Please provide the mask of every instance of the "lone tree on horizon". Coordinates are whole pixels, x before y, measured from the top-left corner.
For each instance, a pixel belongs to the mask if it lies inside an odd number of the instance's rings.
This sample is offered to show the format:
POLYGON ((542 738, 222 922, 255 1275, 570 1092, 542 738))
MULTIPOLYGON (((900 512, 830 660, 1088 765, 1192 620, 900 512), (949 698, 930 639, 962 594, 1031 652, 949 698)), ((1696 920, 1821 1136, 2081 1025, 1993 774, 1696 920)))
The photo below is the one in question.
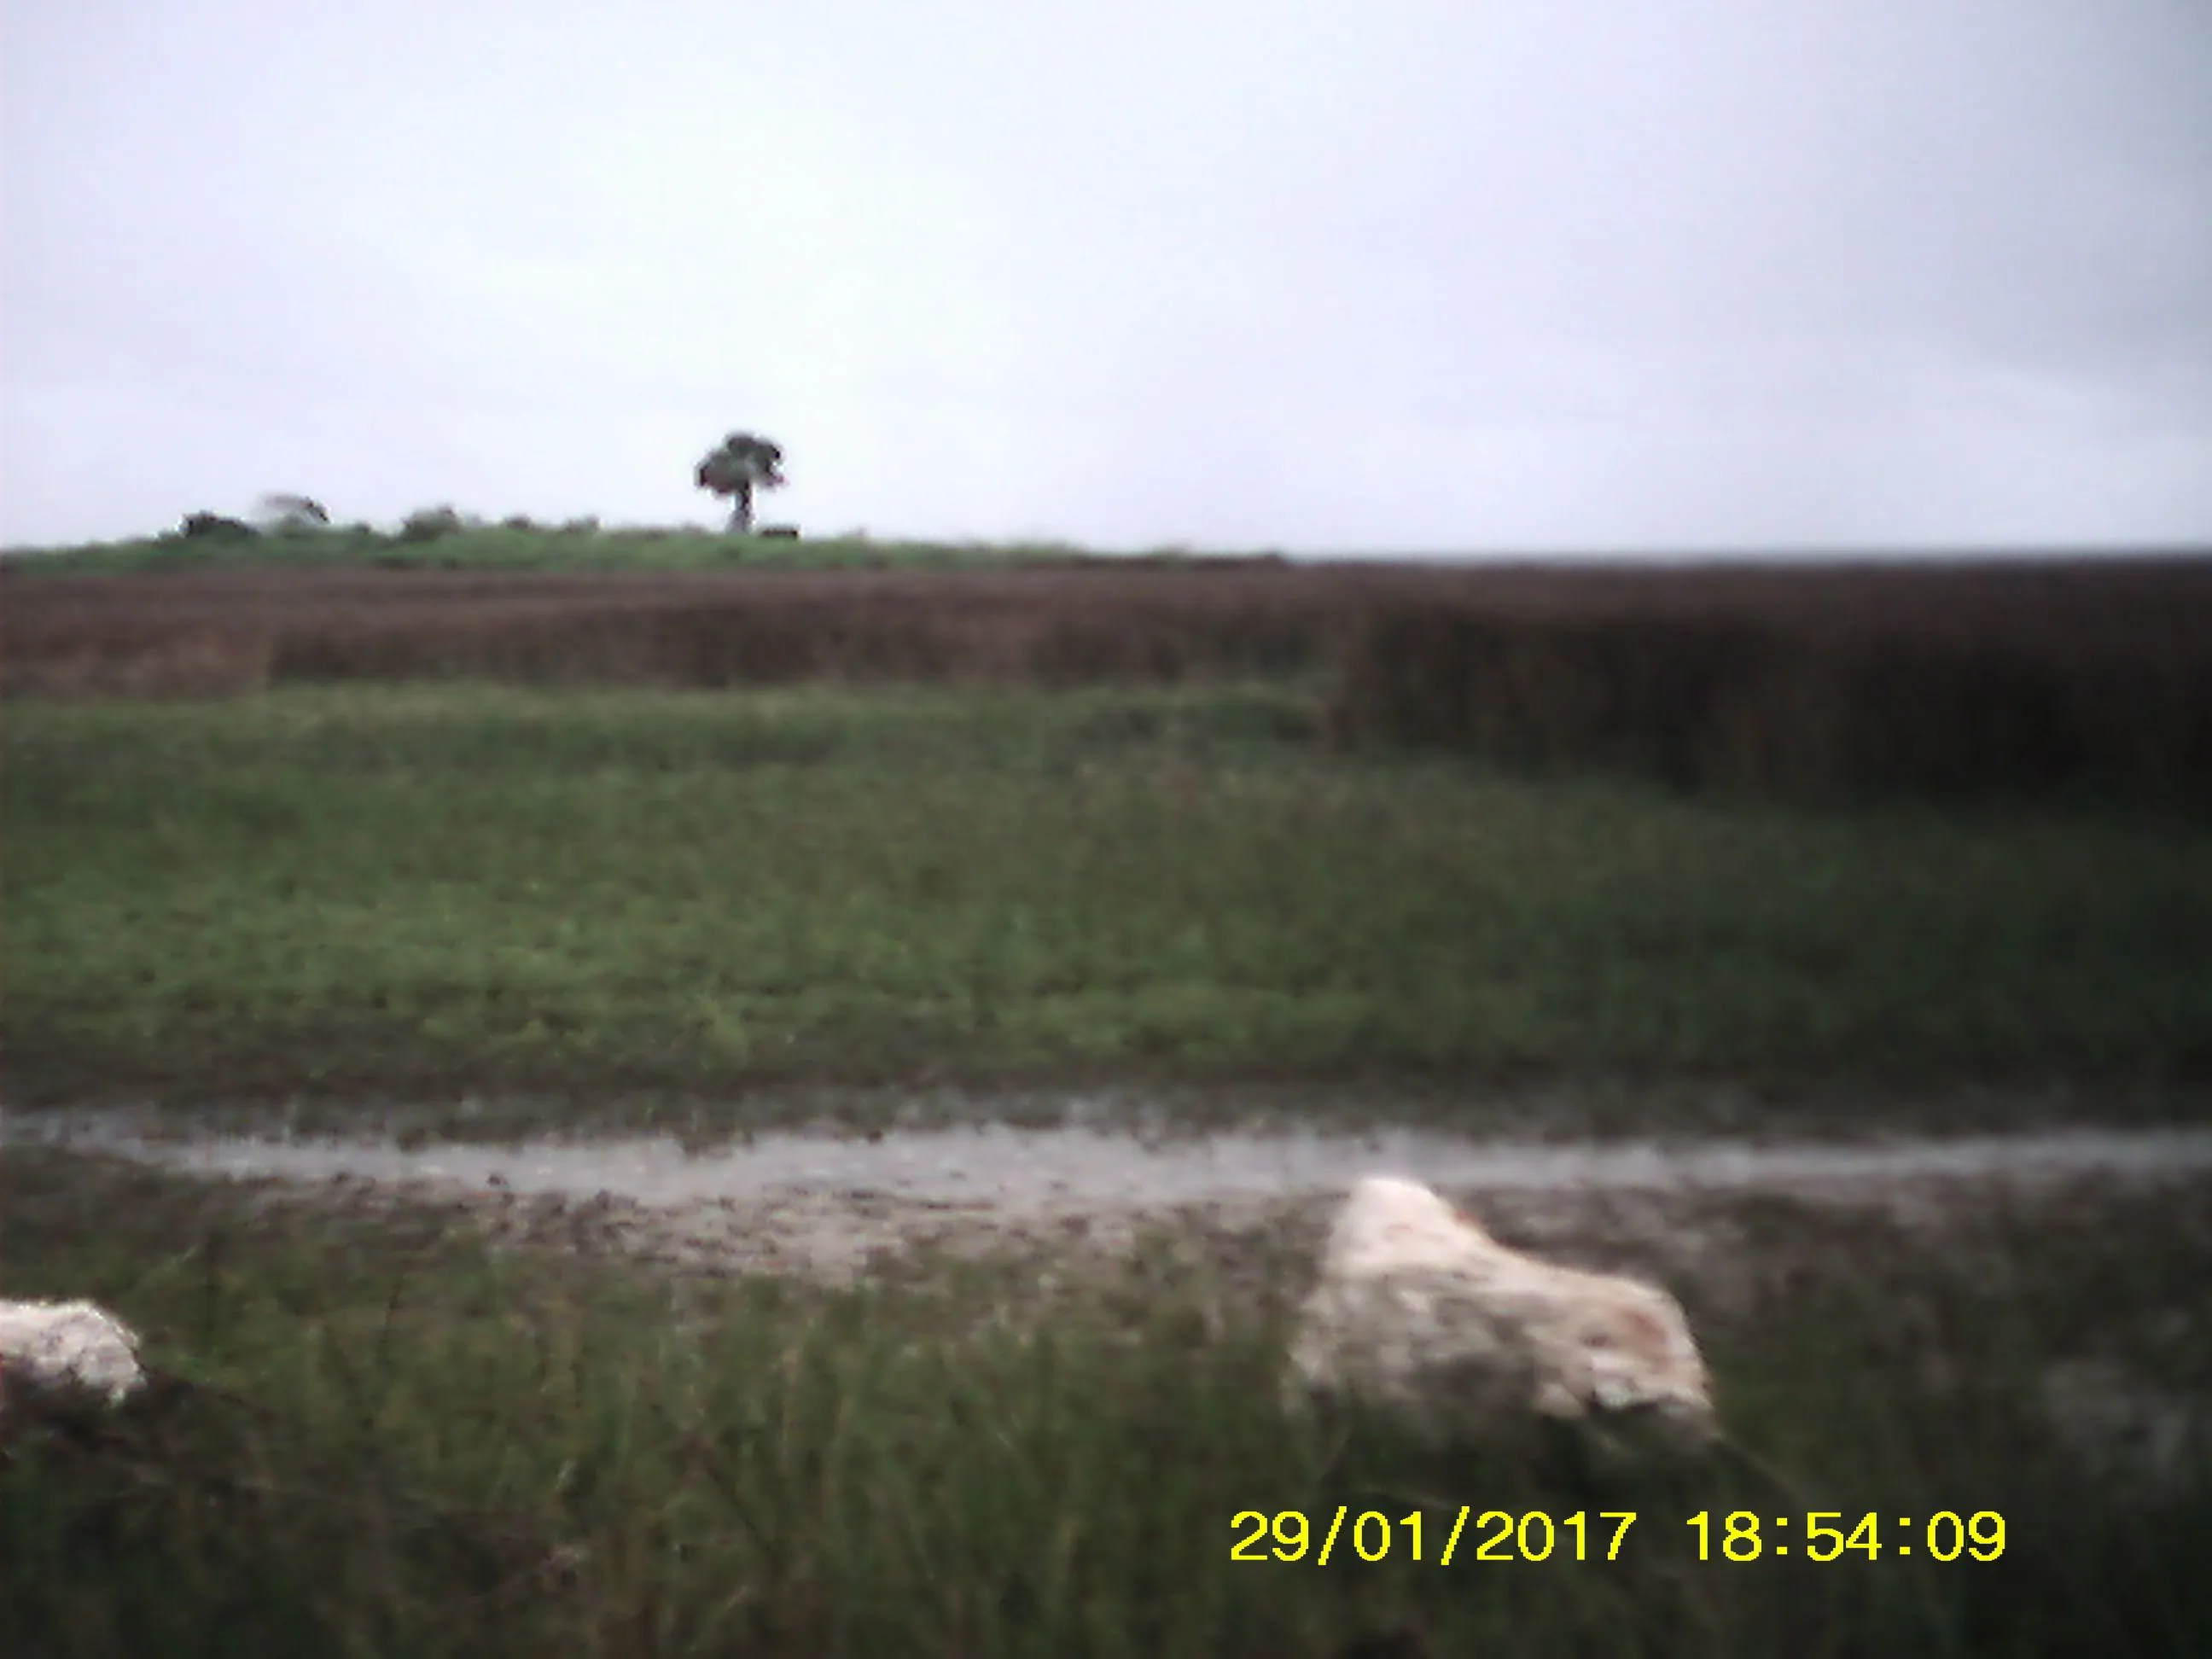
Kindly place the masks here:
POLYGON ((697 486, 732 499, 731 530, 735 533, 750 534, 753 525, 753 492, 756 487, 781 488, 787 481, 779 470, 783 453, 778 445, 750 433, 731 433, 720 446, 701 460, 696 473, 697 486))

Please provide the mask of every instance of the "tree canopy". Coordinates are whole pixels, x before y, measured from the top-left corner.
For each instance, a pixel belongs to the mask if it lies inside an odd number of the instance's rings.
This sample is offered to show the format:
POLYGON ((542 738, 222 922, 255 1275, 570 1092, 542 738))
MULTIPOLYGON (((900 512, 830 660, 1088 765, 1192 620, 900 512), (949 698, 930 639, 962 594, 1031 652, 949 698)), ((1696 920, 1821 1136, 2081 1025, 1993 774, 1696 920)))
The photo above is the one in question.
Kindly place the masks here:
POLYGON ((781 446, 751 433, 734 432, 699 462, 696 475, 697 486, 732 500, 732 529, 743 532, 750 531, 752 520, 752 496, 755 487, 776 488, 787 482, 780 470, 782 456, 781 446))

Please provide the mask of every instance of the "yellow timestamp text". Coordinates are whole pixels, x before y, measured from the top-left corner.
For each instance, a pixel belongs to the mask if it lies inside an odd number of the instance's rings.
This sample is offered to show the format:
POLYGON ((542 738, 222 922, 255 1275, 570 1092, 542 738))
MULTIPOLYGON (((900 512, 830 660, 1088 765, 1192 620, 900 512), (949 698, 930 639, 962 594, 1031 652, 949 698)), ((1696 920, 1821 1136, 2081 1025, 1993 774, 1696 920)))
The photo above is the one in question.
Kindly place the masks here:
POLYGON ((1948 1564, 1964 1556, 1980 1563, 1996 1560, 2004 1552, 2007 1531, 2004 1516, 1994 1511, 1977 1511, 1965 1517, 1952 1510, 1938 1511, 1917 1526, 1914 1516, 1898 1516, 1895 1532, 1885 1540, 1881 1514, 1865 1511, 1846 1529, 1844 1511, 1809 1511, 1803 1516, 1802 1528, 1791 1516, 1765 1517, 1753 1511, 1737 1510, 1717 1520, 1711 1511, 1700 1511, 1685 1522, 1696 1535, 1697 1559, 1746 1564, 1765 1559, 1797 1557, 1821 1564, 1856 1559, 1871 1563, 1888 1554, 1901 1558, 1922 1556, 1948 1564))
MULTIPOLYGON (((1236 1534, 1229 1559, 1240 1563, 1297 1563, 1312 1556, 1315 1565, 1326 1566, 1340 1556, 1340 1544, 1359 1561, 1372 1565, 1389 1560, 1395 1551, 1413 1563, 1425 1561, 1425 1517, 1419 1509, 1395 1518, 1372 1509, 1352 1516, 1348 1505, 1338 1505, 1315 1553, 1315 1528, 1304 1511, 1289 1510, 1270 1515, 1253 1509, 1236 1513, 1230 1524, 1236 1534)), ((1607 1561, 1615 1560, 1637 1515, 1634 1511, 1600 1512, 1594 1522, 1587 1510, 1554 1517, 1540 1510, 1515 1515, 1498 1509, 1477 1514, 1470 1505, 1460 1507, 1435 1560, 1438 1565, 1451 1566, 1456 1558, 1479 1562, 1545 1561, 1553 1557, 1585 1562, 1593 1546, 1602 1548, 1607 1561), (1461 1547, 1471 1518, 1475 1530, 1461 1547)), ((1443 1532, 1442 1516, 1431 1531, 1443 1532)))

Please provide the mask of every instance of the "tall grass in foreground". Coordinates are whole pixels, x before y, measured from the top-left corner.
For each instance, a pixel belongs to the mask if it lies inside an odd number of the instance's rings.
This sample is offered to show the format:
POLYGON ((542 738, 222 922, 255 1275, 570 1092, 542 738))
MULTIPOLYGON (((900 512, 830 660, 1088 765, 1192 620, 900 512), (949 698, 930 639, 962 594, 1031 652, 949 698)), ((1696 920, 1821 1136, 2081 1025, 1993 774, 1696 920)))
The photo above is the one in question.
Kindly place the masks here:
POLYGON ((172 1094, 735 1088, 755 1083, 1414 1074, 1732 1073, 1782 1079, 2201 1079, 2212 1048, 2212 825, 2137 813, 1901 807, 1830 811, 1679 796, 1625 783, 1518 780, 1449 760, 1340 755, 1314 744, 1310 701, 1286 687, 1063 696, 811 689, 732 695, 527 691, 465 687, 291 690, 234 706, 18 704, 9 711, 0 789, 3 1030, 15 1088, 36 1096, 150 1086, 172 1094))
POLYGON ((6 1291, 99 1293, 151 1333, 155 1360, 212 1389, 112 1425, 19 1431, 0 1467, 0 1644, 12 1655, 284 1653, 1332 1656, 1389 1632, 1435 1654, 2179 1655, 2212 1635, 2212 1491, 2197 1471, 2152 1495, 2097 1482, 2065 1460, 2035 1408, 2037 1381, 2051 1358, 2155 1325, 2208 1266, 2201 1233, 2124 1211, 2011 1243, 2007 1283, 1977 1282, 1875 1233, 1798 1262, 1751 1307, 1701 1318, 1737 1439, 1771 1467, 1647 1486, 1590 1486, 1540 1458, 1431 1464, 1376 1424, 1286 1420, 1276 1403, 1289 1265, 1262 1241, 1241 1269, 1168 1240, 1046 1297, 1019 1267, 912 1273, 848 1291, 635 1277, 607 1262, 486 1255, 465 1227, 421 1211, 367 1224, 290 1207, 248 1214, 220 1195, 20 1152, 8 1169, 6 1291), (1450 1568, 1437 1563, 1455 1505, 1565 1516, 1613 1510, 1638 1512, 1618 1561, 1478 1562, 1473 1531, 1450 1568), (1400 1526, 1389 1559, 1370 1565, 1340 1541, 1332 1564, 1230 1561, 1238 1511, 1406 1515, 1427 1501, 1423 1562, 1400 1526), (1755 1511, 1769 1543, 1800 1540, 1807 1509, 1881 1516, 1881 1559, 1698 1561, 1689 1514, 1755 1511), (1896 1552, 1938 1510, 2004 1515, 2002 1558, 1945 1565, 1896 1552))

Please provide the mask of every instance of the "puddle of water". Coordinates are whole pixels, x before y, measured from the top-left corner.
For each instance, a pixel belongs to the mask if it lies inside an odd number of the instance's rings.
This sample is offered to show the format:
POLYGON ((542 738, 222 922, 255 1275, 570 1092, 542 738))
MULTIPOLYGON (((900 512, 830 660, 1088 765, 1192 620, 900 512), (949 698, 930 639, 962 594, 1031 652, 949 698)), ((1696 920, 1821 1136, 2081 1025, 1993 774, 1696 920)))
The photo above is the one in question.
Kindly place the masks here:
POLYGON ((808 1194, 963 1209, 1164 1209, 1233 1200, 1299 1198, 1343 1191, 1364 1174, 1407 1174, 1435 1186, 1471 1189, 1832 1190, 1922 1180, 2043 1181, 2092 1174, 2152 1179, 2212 1171, 2212 1129, 2075 1130, 1844 1145, 1720 1140, 1570 1143, 1468 1139, 1417 1130, 1382 1130, 1364 1135, 1241 1132, 1158 1141, 1078 1127, 1026 1128, 1001 1126, 887 1132, 872 1138, 777 1132, 702 1152, 666 1137, 403 1146, 391 1140, 220 1136, 170 1140, 145 1138, 88 1114, 5 1128, 4 1138, 70 1143, 177 1170, 229 1177, 411 1182, 568 1200, 608 1196, 661 1209, 808 1194))

